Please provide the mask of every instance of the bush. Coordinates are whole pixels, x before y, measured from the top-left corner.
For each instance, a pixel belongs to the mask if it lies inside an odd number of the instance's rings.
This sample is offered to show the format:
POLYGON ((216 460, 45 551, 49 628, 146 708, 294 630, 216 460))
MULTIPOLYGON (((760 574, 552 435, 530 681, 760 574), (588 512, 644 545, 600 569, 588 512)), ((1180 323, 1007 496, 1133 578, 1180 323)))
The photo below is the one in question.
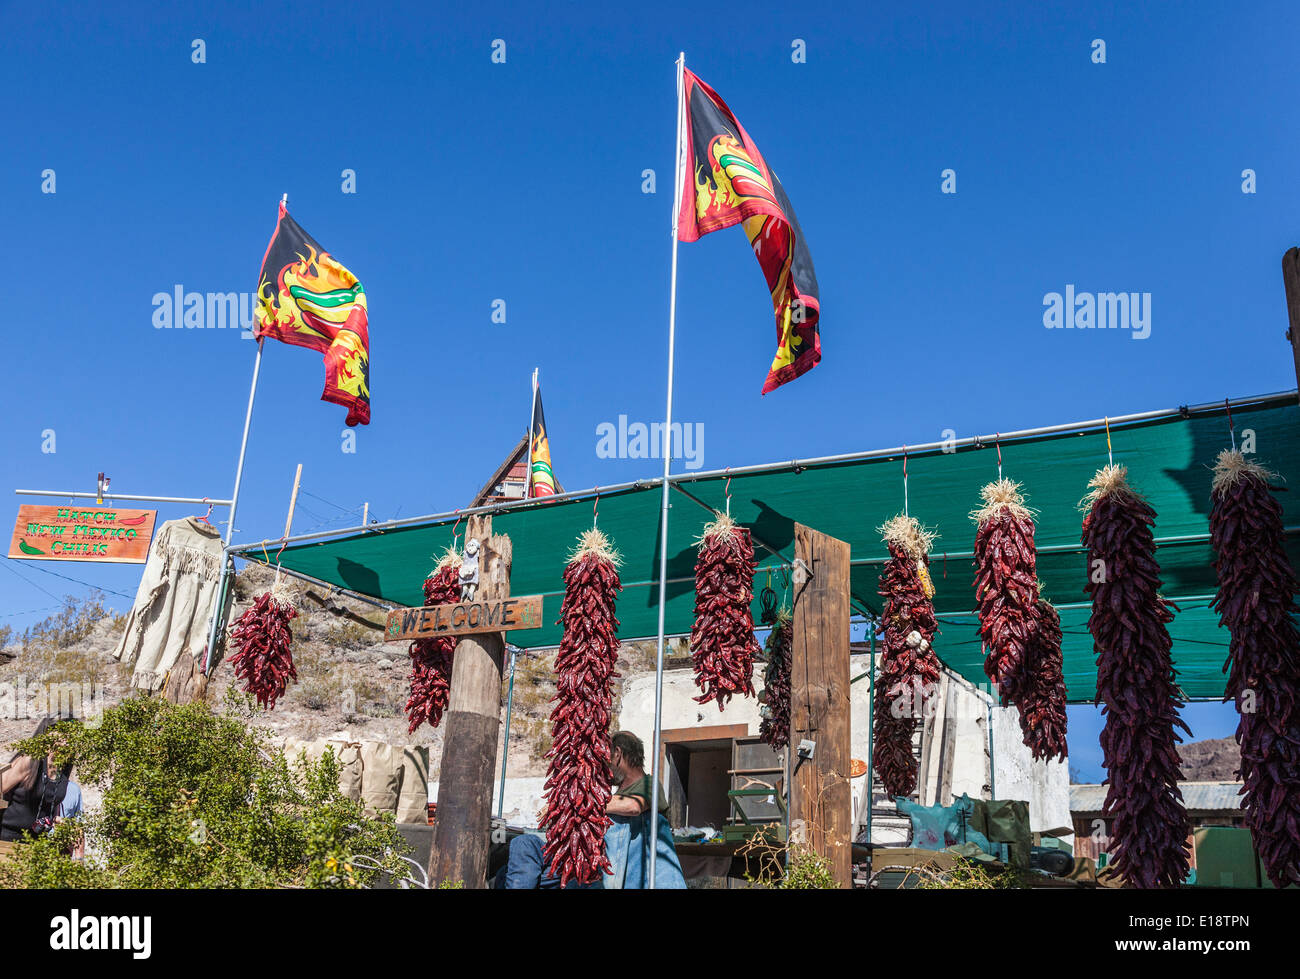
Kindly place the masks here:
POLYGON ((361 805, 338 792, 338 766, 330 751, 317 763, 291 769, 282 752, 272 747, 266 734, 243 723, 251 701, 234 694, 221 715, 202 702, 176 706, 160 699, 136 697, 104 712, 101 723, 94 727, 63 721, 39 737, 17 743, 18 750, 36 757, 53 750, 57 762, 74 761, 78 778, 104 788, 102 810, 21 846, 0 867, 0 887, 361 887, 371 882, 380 869, 357 865, 358 856, 400 876, 404 845, 390 816, 366 817, 361 805), (81 863, 64 854, 78 832, 85 832, 87 859, 81 863))

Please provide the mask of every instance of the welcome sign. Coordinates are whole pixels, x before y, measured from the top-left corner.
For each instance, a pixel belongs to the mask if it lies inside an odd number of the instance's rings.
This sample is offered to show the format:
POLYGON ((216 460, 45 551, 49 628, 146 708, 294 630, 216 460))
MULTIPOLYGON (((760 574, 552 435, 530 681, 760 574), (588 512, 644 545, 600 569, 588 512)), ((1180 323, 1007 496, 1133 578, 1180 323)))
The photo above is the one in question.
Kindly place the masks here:
POLYGON ((452 635, 464 635, 538 628, 542 626, 542 596, 534 596, 411 608, 394 609, 388 613, 385 636, 385 641, 401 641, 419 638, 452 635))

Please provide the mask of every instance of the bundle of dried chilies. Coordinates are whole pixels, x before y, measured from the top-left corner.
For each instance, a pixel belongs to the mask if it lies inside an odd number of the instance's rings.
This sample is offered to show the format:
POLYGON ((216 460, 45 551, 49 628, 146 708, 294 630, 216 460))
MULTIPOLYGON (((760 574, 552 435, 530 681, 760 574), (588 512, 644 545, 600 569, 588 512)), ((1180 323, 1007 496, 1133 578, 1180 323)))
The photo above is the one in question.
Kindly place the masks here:
POLYGON ((1032 512, 1026 507, 1018 483, 1001 478, 981 488, 982 507, 971 514, 978 526, 974 548, 976 573, 975 586, 979 615, 979 630, 986 651, 985 672, 1000 694, 1002 706, 1016 706, 1024 742, 1035 759, 1066 758, 1066 721, 1060 622, 1056 611, 1041 595, 1036 573, 1035 528, 1032 512))
MULTIPOLYGON (((409 695, 405 707, 408 720, 408 733, 413 733, 423 722, 436 729, 448 705, 456 636, 419 638, 411 643, 408 651, 411 662, 409 677, 409 695)), ((424 605, 432 606, 456 603, 460 600, 458 573, 461 561, 454 549, 449 549, 423 583, 424 605)))
POLYGON ((1112 865, 1128 885, 1140 888, 1175 887, 1183 882, 1189 869, 1188 820, 1177 782, 1181 776, 1176 727, 1188 730, 1178 714, 1181 703, 1171 659, 1171 639, 1166 625, 1173 619, 1173 606, 1160 596, 1160 576, 1153 533, 1155 511, 1127 484, 1125 467, 1110 465, 1098 472, 1089 485, 1081 539, 1088 552, 1089 579, 1086 588, 1093 600, 1089 624, 1097 657, 1097 697, 1106 718, 1100 741, 1109 784, 1103 810, 1111 820, 1112 865))
POLYGON ((764 673, 763 705, 759 736, 775 750, 779 751, 788 744, 790 732, 791 662, 793 631, 792 617, 788 610, 783 609, 779 613, 765 646, 767 664, 764 673))
POLYGON ((1024 743, 1035 759, 1045 760, 1057 757, 1064 762, 1067 756, 1067 690, 1063 675, 1062 632, 1059 613, 1041 594, 1041 583, 1036 607, 1036 624, 1033 637, 1026 650, 1026 676, 1020 692, 1021 700, 1018 706, 1024 743))
POLYGON ((236 677, 243 682, 245 691, 252 694, 263 707, 271 710, 286 690, 289 680, 298 680, 291 653, 292 631, 289 623, 299 614, 280 584, 279 573, 271 590, 258 597, 230 628, 230 640, 235 651, 230 661, 236 677))
POLYGON ((555 662, 557 690, 551 715, 553 745, 547 753, 550 760, 546 783, 546 809, 542 824, 546 831, 544 858, 550 874, 560 878, 561 887, 571 880, 589 884, 611 869, 604 848, 604 834, 611 822, 604 809, 611 796, 609 774, 612 686, 619 645, 615 604, 621 585, 617 571, 619 557, 604 534, 593 528, 583 533, 564 573, 566 589, 561 609, 563 635, 555 662))
POLYGON ((931 599, 935 593, 928 572, 928 554, 934 538, 914 518, 898 515, 879 529, 891 555, 882 572, 878 591, 884 599, 882 654, 875 690, 874 717, 874 769, 890 796, 908 796, 916 789, 917 764, 912 752, 912 739, 926 699, 933 691, 940 674, 939 661, 930 644, 938 628, 931 599))
POLYGON ((755 561, 750 532, 724 514, 719 514, 715 520, 706 526, 699 541, 698 559, 695 568, 696 590, 695 618, 691 638, 691 644, 696 683, 703 693, 694 699, 701 704, 716 700, 720 711, 735 694, 755 696, 752 684, 753 658, 760 651, 754 632, 751 604, 753 599, 752 582, 755 561))
POLYGON ((998 690, 1003 706, 1021 706, 1021 690, 1027 679, 1026 651, 1035 631, 1038 594, 1033 520, 1015 481, 1000 479, 980 489, 984 506, 970 514, 978 525, 974 546, 975 588, 979 617, 979 631, 986 652, 985 673, 998 690))
POLYGON ((1295 621, 1297 581, 1285 551, 1282 509, 1268 487, 1272 474, 1234 450, 1224 450, 1217 459, 1212 491, 1211 532, 1219 589, 1211 607, 1220 612, 1220 623, 1230 631, 1229 676, 1224 698, 1235 700, 1239 713, 1238 730, 1246 821, 1269 878, 1278 888, 1300 884, 1300 636, 1295 621))

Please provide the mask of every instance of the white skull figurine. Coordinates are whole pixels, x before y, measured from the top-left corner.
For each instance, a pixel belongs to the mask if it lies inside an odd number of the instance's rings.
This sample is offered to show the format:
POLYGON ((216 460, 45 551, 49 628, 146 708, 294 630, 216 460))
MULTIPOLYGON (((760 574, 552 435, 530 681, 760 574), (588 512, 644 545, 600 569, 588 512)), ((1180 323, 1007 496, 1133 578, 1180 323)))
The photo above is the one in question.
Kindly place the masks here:
POLYGON ((460 584, 462 601, 473 601, 479 581, 479 553, 480 545, 477 539, 472 538, 467 541, 459 571, 458 579, 460 584))

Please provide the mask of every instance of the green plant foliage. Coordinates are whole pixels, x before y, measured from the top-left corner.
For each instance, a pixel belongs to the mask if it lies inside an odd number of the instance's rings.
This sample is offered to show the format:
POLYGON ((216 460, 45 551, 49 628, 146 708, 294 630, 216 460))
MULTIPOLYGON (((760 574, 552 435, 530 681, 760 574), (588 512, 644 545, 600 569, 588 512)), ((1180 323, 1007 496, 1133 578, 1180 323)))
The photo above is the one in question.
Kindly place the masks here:
POLYGON ((982 863, 959 857, 951 869, 941 869, 934 863, 918 868, 910 875, 917 889, 1015 889, 1027 886, 1021 875, 1012 868, 992 869, 982 863))
POLYGON ((405 875, 400 857, 407 849, 390 815, 366 817, 361 804, 338 791, 338 765, 330 751, 315 765, 298 758, 291 764, 264 733, 243 723, 250 705, 233 696, 222 714, 201 703, 177 706, 156 698, 136 697, 104 712, 98 726, 63 721, 41 736, 17 743, 18 750, 36 757, 53 751, 57 762, 74 761, 79 781, 100 785, 104 792, 101 811, 21 846, 0 867, 0 887, 145 887, 156 888, 363 887, 382 870, 405 875), (80 862, 66 855, 77 835, 84 832, 87 858, 80 862), (365 855, 379 867, 358 866, 355 858, 365 855))

